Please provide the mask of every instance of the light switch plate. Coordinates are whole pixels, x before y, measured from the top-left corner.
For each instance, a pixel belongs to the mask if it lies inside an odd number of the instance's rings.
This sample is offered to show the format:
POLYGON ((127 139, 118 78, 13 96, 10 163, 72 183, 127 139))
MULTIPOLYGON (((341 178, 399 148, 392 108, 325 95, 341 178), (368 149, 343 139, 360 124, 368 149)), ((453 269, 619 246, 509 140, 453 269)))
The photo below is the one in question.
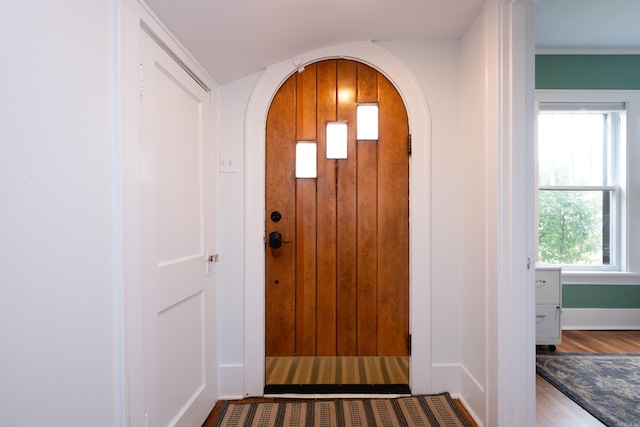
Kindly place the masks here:
POLYGON ((237 172, 237 164, 236 155, 233 153, 229 154, 221 154, 219 160, 219 169, 220 173, 233 173, 237 172))

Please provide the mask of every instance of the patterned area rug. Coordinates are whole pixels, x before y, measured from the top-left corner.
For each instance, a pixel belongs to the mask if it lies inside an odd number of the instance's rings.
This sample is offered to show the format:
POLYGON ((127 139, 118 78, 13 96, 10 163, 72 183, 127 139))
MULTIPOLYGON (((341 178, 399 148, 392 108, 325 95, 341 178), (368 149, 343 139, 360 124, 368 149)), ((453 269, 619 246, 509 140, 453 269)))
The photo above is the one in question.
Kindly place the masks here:
POLYGON ((537 372, 544 378, 563 393, 605 424, 610 427, 640 425, 640 354, 604 354, 582 353, 562 353, 548 354, 537 354, 537 372))
POLYGON ((428 426, 467 427, 471 426, 448 393, 388 399, 350 399, 305 401, 293 400, 287 402, 249 403, 232 403, 225 401, 213 424, 216 427, 293 426, 353 427, 360 426, 428 426))

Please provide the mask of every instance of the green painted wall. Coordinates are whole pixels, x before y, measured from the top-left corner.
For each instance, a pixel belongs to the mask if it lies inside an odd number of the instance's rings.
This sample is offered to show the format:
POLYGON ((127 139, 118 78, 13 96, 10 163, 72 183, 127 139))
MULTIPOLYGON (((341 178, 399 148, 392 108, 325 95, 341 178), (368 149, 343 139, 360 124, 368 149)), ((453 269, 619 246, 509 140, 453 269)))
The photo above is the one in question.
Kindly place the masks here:
POLYGON ((640 286, 632 285, 564 285, 562 293, 562 304, 564 308, 640 308, 640 286))
POLYGON ((536 89, 593 89, 597 90, 640 89, 640 55, 536 55, 535 66, 536 75, 535 80, 536 89))
MULTIPOLYGON (((556 89, 569 90, 573 89, 608 90, 640 90, 640 55, 584 55, 536 55, 535 66, 536 75, 535 80, 536 89, 556 89)), ((640 285, 563 285, 563 307, 568 308, 640 308, 640 285)))

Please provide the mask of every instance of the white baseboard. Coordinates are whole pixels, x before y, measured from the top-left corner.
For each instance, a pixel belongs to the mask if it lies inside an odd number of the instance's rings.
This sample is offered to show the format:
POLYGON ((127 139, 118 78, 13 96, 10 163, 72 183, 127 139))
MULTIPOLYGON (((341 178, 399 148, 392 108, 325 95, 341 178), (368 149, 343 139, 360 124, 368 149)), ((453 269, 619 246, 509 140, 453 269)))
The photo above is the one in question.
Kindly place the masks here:
POLYGON ((573 308, 562 308, 562 329, 571 330, 640 330, 640 309, 627 309, 573 308))
POLYGON ((486 402, 485 389, 471 373, 463 366, 461 366, 461 383, 460 381, 461 392, 460 399, 463 404, 471 416, 479 427, 484 427, 484 421, 486 418, 486 402))
POLYGON ((485 397, 484 389, 480 385, 476 379, 460 364, 433 364, 431 371, 431 393, 449 392, 452 397, 461 401, 471 416, 479 427, 484 427, 483 420, 485 397))
POLYGON ((244 364, 229 364, 227 365, 219 365, 218 370, 218 394, 220 400, 227 400, 240 399, 244 398, 244 364))

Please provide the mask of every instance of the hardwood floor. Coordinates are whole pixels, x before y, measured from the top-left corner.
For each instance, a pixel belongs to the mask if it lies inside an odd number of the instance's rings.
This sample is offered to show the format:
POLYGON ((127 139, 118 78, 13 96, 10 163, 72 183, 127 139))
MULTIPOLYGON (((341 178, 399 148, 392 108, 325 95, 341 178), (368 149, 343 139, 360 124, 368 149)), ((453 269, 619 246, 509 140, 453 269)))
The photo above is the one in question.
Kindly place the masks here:
MULTIPOLYGON (((556 352, 575 352, 598 353, 640 353, 640 331, 636 330, 604 331, 572 331, 568 330, 563 332, 562 337, 562 344, 557 346, 556 352)), ((538 350, 542 351, 546 350, 546 346, 540 346, 538 350)))
MULTIPOLYGON (((536 404, 537 426, 542 427, 587 427, 604 425, 546 381, 537 375, 536 382, 537 400, 536 404)), ((640 353, 640 331, 563 331, 562 344, 557 346, 556 352, 614 353, 640 353)), ((548 352, 548 346, 538 346, 538 352, 548 352)))
POLYGON ((541 427, 599 427, 604 425, 581 407, 574 402, 537 374, 536 376, 536 426, 541 427))

